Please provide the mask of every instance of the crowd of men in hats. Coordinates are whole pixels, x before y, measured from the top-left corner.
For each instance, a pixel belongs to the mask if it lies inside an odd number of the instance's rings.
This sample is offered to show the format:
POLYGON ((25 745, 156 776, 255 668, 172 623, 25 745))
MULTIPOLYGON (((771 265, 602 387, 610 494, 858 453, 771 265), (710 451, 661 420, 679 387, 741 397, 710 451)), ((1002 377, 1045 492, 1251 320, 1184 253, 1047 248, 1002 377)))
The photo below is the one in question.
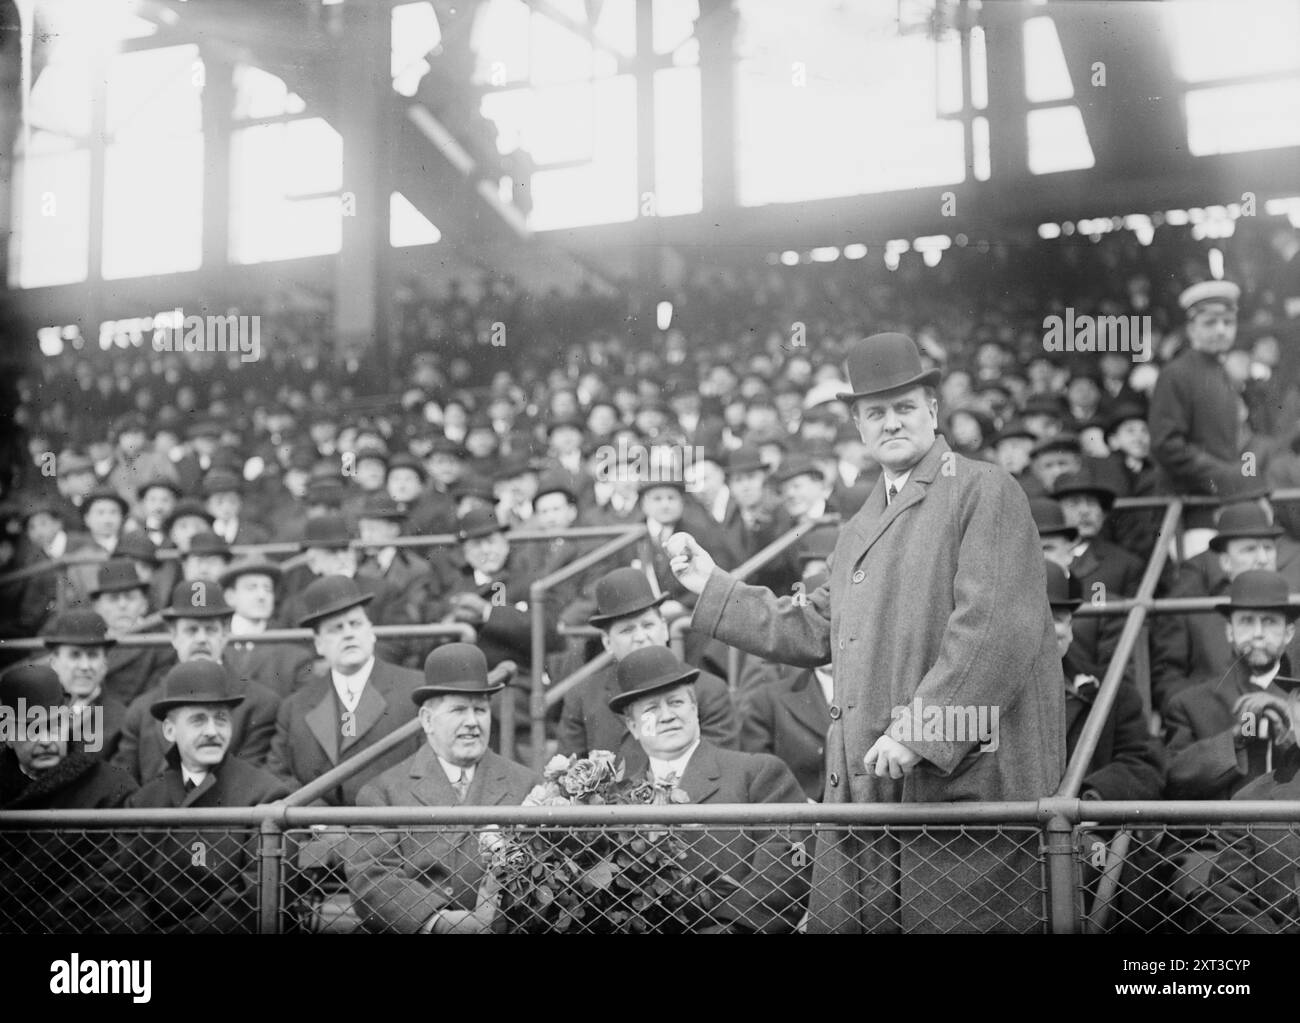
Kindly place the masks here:
MULTIPOLYGON (((627 375, 557 368, 530 402, 508 375, 485 389, 453 388, 421 359, 399 412, 337 416, 327 404, 261 403, 252 417, 156 422, 131 412, 112 424, 105 442, 56 452, 53 475, 28 470, 13 501, 14 542, 0 597, 7 635, 42 638, 45 664, 6 650, 0 703, 31 692, 104 722, 99 750, 55 739, 35 755, 15 742, 0 754, 0 807, 249 805, 287 796, 417 717, 423 730, 318 798, 331 806, 517 804, 533 782, 528 738, 534 582, 595 549, 604 538, 516 535, 599 525, 643 525, 644 539, 550 591, 542 608, 548 686, 607 652, 609 662, 558 700, 547 721, 548 746, 566 754, 608 748, 637 773, 675 764, 695 802, 1033 800, 1052 794, 1119 644, 1121 617, 1072 616, 1080 603, 1133 598, 1157 544, 1163 508, 1117 508, 1119 498, 1184 494, 1213 499, 1195 506, 1156 596, 1224 598, 1217 611, 1154 616, 1144 641, 1150 689, 1143 693, 1131 663, 1084 780, 1085 799, 1229 798, 1290 762, 1300 560, 1300 518, 1267 494, 1300 473, 1299 381, 1292 352, 1235 346, 1240 287, 1210 280, 1181 292, 1181 348, 1148 366, 1096 354, 1064 363, 984 337, 964 365, 926 330, 761 354, 739 367, 706 354, 690 377, 628 353, 627 375), (915 699, 1003 706, 1000 755, 893 738, 890 711, 915 699), (376 625, 469 625, 476 639, 381 637, 376 625), (504 700, 513 701, 517 763, 487 749, 504 700), (740 583, 730 573, 793 528, 800 540, 740 583), (671 472, 629 470, 620 458, 657 448, 674 452, 671 472), (261 643, 258 634, 281 627, 309 629, 308 640, 261 643), (689 623, 682 659, 669 651, 675 622, 689 623), (734 689, 725 679, 732 648, 744 651, 734 689), (131 634, 162 632, 167 644, 135 645, 131 634), (410 547, 399 538, 433 534, 442 541, 410 547)), ((757 901, 719 919, 722 929, 793 928, 813 891, 809 927, 870 930, 983 925, 975 907, 1016 872, 1020 848, 956 856, 963 868, 923 893, 908 882, 934 850, 905 849, 892 882, 872 850, 837 845, 803 871, 773 849, 711 850, 752 878, 757 901)), ((434 848, 388 833, 359 844, 336 833, 317 836, 311 854, 349 894, 361 927, 461 933, 500 927, 464 834, 434 848)), ((239 930, 251 926, 247 846, 224 846, 219 880, 152 852, 153 895, 132 905, 142 927, 239 930)), ((1211 845, 1182 873, 1176 911, 1197 914, 1220 879, 1211 845)), ((1014 906, 988 926, 1020 927, 1014 906)), ((33 430, 33 466, 45 452, 33 430)))

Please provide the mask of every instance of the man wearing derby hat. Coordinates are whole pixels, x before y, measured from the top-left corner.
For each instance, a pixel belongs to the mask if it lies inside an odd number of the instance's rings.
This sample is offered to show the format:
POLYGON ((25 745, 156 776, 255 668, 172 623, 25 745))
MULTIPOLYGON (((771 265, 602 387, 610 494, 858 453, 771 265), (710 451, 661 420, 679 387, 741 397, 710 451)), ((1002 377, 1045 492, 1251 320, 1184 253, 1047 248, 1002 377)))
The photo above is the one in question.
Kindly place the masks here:
MULTIPOLYGON (((177 665, 164 677, 148 712, 168 744, 165 769, 134 794, 127 804, 134 808, 222 808, 255 806, 283 799, 290 790, 269 773, 233 755, 235 716, 245 699, 226 670, 216 661, 196 659, 177 665)), ((138 929, 168 933, 253 933, 257 925, 257 831, 225 828, 169 833, 166 843, 144 834, 133 844, 126 895, 140 914, 138 929)))
POLYGON ((83 751, 109 761, 117 749, 127 705, 105 690, 109 652, 116 644, 116 640, 108 636, 106 621, 92 610, 74 609, 55 617, 42 638, 49 655, 49 665, 56 674, 65 694, 65 702, 82 721, 83 751))
MULTIPOLYGON (((700 671, 689 667, 664 646, 654 645, 634 650, 619 662, 608 705, 644 752, 644 767, 627 767, 629 775, 684 792, 696 804, 800 803, 806 798, 788 767, 773 755, 721 749, 701 736, 696 686, 700 671)), ((678 833, 689 851, 684 867, 692 873, 712 868, 736 882, 734 890, 715 891, 718 901, 711 913, 711 931, 780 933, 791 931, 804 913, 809 871, 798 853, 806 847, 807 835, 797 830, 782 837, 774 831, 747 828, 740 832, 678 833)))
MULTIPOLYGON (((201 660, 217 664, 230 679, 230 691, 242 698, 231 716, 232 731, 229 754, 261 767, 266 760, 274 732, 279 696, 250 678, 240 676, 224 658, 230 638, 230 621, 234 610, 227 605, 217 584, 202 580, 177 583, 169 606, 160 611, 169 631, 173 651, 179 665, 201 660)), ((153 719, 151 708, 160 697, 160 685, 143 691, 128 707, 114 764, 125 769, 144 785, 164 771, 169 740, 153 719)))
POLYGON ((224 599, 234 612, 231 617, 231 637, 223 654, 228 666, 240 676, 253 679, 283 699, 308 679, 313 657, 301 643, 259 642, 255 638, 270 629, 275 614, 276 588, 282 576, 279 566, 257 555, 234 562, 219 578, 224 599))
MULTIPOLYGON (((619 568, 605 574, 595 583, 595 610, 587 621, 601 630, 602 647, 611 654, 614 662, 565 695, 558 731, 559 751, 563 755, 582 754, 601 749, 616 753, 634 771, 646 762, 641 748, 627 730, 621 718, 608 707, 616 688, 617 665, 635 650, 652 646, 667 647, 669 640, 668 624, 660 608, 668 596, 655 596, 644 573, 632 568, 619 568)), ((699 723, 703 736, 723 748, 737 749, 738 723, 726 682, 712 673, 699 672, 696 687, 699 700, 699 723)))
POLYGON ((106 560, 113 555, 128 509, 127 501, 111 488, 100 486, 90 492, 81 506, 81 513, 87 536, 76 546, 70 544, 66 555, 72 563, 66 570, 69 602, 84 603, 94 583, 96 562, 106 560))
MULTIPOLYGON (((0 712, 14 725, 19 714, 25 714, 30 731, 0 739, 0 810, 110 809, 122 806, 137 784, 129 776, 92 755, 74 748, 60 727, 51 728, 51 712, 62 705, 65 693, 55 672, 47 666, 30 664, 17 666, 0 675, 0 712)), ((61 834, 57 840, 37 832, 11 832, 6 835, 4 856, 0 857, 0 929, 8 933, 82 933, 94 927, 94 917, 104 910, 103 895, 107 890, 109 851, 105 837, 88 832, 61 834)))
MULTIPOLYGON (((685 586, 701 594, 693 619, 695 628, 750 653, 812 668, 832 660, 835 694, 827 743, 827 803, 1041 799, 1056 790, 1064 768, 1063 704, 1054 631, 1043 595, 1045 580, 1038 538, 1024 491, 998 466, 957 455, 937 433, 937 371, 924 371, 916 344, 901 334, 880 334, 851 345, 848 360, 854 420, 882 474, 866 503, 840 530, 828 585, 800 601, 741 583, 726 574, 687 534, 668 541, 674 570, 685 586), (925 707, 998 708, 1000 736, 996 752, 966 733, 921 740, 915 700, 925 707)), ((919 835, 889 850, 854 839, 817 845, 809 927, 820 930, 1035 930, 1038 926, 1024 878, 1037 853, 1009 835, 992 845, 963 838, 943 842, 919 835), (926 868, 939 883, 918 886, 912 876, 926 868)))
MULTIPOLYGON (((410 806, 519 805, 538 779, 532 771, 491 751, 491 697, 504 687, 490 678, 484 653, 472 644, 451 643, 431 652, 425 662, 423 683, 411 693, 425 736, 417 752, 371 780, 360 792, 356 805, 370 807, 410 806)), ((381 832, 362 842, 347 863, 349 884, 363 925, 368 929, 408 933, 482 933, 491 929, 493 908, 489 898, 479 892, 484 875, 478 840, 473 832, 414 833, 409 829, 399 832, 381 832)))
MULTIPOLYGON (((1175 493, 1198 495, 1218 494, 1242 473, 1240 429, 1245 406, 1222 363, 1236 340, 1239 286, 1229 281, 1205 281, 1185 289, 1178 300, 1187 317, 1187 346, 1161 371, 1151 398, 1149 418, 1153 458, 1168 476, 1175 493)), ((1212 534, 1210 509, 1191 508, 1186 515, 1182 549, 1188 558, 1204 550, 1212 534)))
POLYGON ((263 526, 247 520, 244 514, 243 481, 235 472, 214 468, 204 476, 200 488, 207 510, 213 517, 212 531, 229 545, 243 545, 264 543, 270 539, 270 534, 263 526))
MULTIPOLYGON (((1218 510, 1217 529, 1206 552, 1184 562, 1170 591, 1171 598, 1221 596, 1228 593, 1231 584, 1241 573, 1254 570, 1276 571, 1278 567, 1278 548, 1283 532, 1274 522, 1271 507, 1265 498, 1236 500, 1218 510)), ((1225 636, 1221 621, 1213 611, 1170 616, 1169 657, 1172 664, 1167 684, 1160 693, 1165 703, 1178 690, 1199 681, 1222 678, 1239 656, 1225 636)), ((1291 649, 1293 656, 1300 652, 1299 644, 1291 649)))
POLYGON ((376 621, 389 622, 398 609, 402 609, 431 571, 430 563, 410 548, 394 546, 389 542, 402 535, 406 515, 397 502, 384 490, 367 495, 360 508, 358 522, 360 538, 366 546, 361 549, 362 559, 357 569, 357 579, 372 581, 377 596, 370 612, 376 621))
MULTIPOLYGON (((90 592, 92 610, 102 618, 113 635, 119 637, 126 634, 143 630, 149 606, 147 587, 134 563, 124 558, 113 558, 98 566, 96 586, 90 592)), ((160 678, 162 673, 175 663, 174 651, 165 647, 115 644, 107 649, 107 673, 103 683, 104 690, 128 707, 137 696, 160 678)))
MULTIPOLYGON (((422 679, 419 672, 397 666, 376 655, 376 640, 367 609, 374 597, 348 577, 335 575, 320 577, 303 591, 299 616, 294 625, 313 630, 316 653, 324 660, 326 671, 291 694, 280 706, 267 768, 296 790, 400 727, 416 715, 409 696, 422 679)), ((327 805, 352 805, 360 788, 371 778, 415 752, 417 740, 412 738, 322 796, 327 805)))

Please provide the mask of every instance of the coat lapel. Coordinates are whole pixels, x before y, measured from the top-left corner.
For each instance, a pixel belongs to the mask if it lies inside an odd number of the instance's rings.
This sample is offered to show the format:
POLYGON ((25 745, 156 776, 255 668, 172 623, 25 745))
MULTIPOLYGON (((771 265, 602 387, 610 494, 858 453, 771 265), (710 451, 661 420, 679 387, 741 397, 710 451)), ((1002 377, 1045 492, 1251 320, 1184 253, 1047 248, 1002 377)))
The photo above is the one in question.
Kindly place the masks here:
POLYGON ((337 764, 339 760, 339 728, 335 709, 336 701, 331 679, 327 678, 324 682, 323 698, 303 717, 307 726, 333 764, 337 764))
POLYGON ((866 520, 858 530, 862 542, 854 552, 856 562, 861 561, 889 526, 905 511, 923 500, 928 486, 933 481, 944 454, 950 450, 947 442, 941 437, 936 437, 934 444, 921 460, 912 470, 907 482, 892 504, 886 505, 885 496, 886 482, 882 471, 864 506, 866 520))
MULTIPOLYGON (((378 691, 373 676, 363 688, 355 714, 354 727, 354 734, 345 736, 342 746, 345 750, 352 745, 360 741, 363 736, 380 721, 387 709, 387 699, 378 691)), ((377 664, 374 671, 378 671, 377 664)))
MULTIPOLYGON (((458 799, 456 794, 431 747, 426 742, 415 757, 410 773, 412 780, 412 797, 422 804, 433 806, 458 806, 458 799)), ((480 781, 477 773, 471 788, 480 781)))
POLYGON ((506 762, 489 750, 479 762, 465 800, 466 805, 485 806, 496 805, 504 800, 508 794, 509 779, 506 769, 506 762))
POLYGON ((721 775, 721 771, 715 752, 711 746, 702 740, 688 762, 679 783, 681 788, 689 795, 692 803, 704 803, 718 790, 721 775))

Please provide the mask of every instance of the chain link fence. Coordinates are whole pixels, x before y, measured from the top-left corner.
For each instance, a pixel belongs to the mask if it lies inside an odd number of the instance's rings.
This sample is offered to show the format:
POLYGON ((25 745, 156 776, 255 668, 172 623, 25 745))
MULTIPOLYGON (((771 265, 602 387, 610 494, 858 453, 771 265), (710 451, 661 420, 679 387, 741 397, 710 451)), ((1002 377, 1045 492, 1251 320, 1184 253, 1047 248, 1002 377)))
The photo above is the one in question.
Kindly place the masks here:
POLYGON ((353 809, 265 807, 234 811, 85 811, 0 814, 0 933, 420 933, 444 918, 472 916, 481 929, 502 933, 1049 933, 1266 933, 1300 929, 1300 806, 1289 817, 1277 803, 1253 819, 1237 804, 1198 804, 1200 820, 1179 820, 1178 804, 1146 804, 1140 813, 1121 804, 1086 804, 1089 819, 1062 823, 1060 803, 981 808, 788 806, 525 809, 504 807, 353 809))

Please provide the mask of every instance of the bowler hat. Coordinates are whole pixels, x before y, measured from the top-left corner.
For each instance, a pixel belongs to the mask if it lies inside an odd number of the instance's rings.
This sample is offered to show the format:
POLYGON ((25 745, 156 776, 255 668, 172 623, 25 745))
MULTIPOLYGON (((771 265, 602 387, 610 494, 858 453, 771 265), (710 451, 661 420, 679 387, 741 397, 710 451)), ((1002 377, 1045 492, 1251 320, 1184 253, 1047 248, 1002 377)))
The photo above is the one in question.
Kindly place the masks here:
POLYGON ((617 714, 626 706, 651 693, 670 687, 692 683, 698 678, 700 671, 690 667, 682 661, 667 647, 651 646, 634 650, 618 663, 615 674, 615 678, 618 691, 608 702, 609 709, 617 714))
POLYGON ((667 593, 656 597, 653 593, 646 575, 634 568, 618 568, 602 576, 595 584, 596 611, 587 619, 590 625, 602 627, 614 621, 631 616, 660 605, 667 599, 667 593))
POLYGON ((779 486, 790 480, 802 475, 811 475, 820 481, 825 482, 825 475, 817 464, 809 455, 802 453, 793 453, 782 460, 780 465, 772 477, 775 483, 779 486))
POLYGON ((56 672, 46 665, 24 664, 10 669, 0 676, 0 706, 16 711, 23 707, 56 707, 62 705, 65 699, 65 694, 56 672))
POLYGON ((397 521, 406 520, 407 514, 396 501, 385 491, 379 490, 367 495, 358 514, 358 519, 379 519, 397 521))
POLYGON ((1255 502, 1251 501, 1227 505, 1219 512, 1216 536, 1210 540, 1210 548, 1218 552, 1222 552, 1230 540, 1249 538, 1275 538, 1282 535, 1284 530, 1272 523, 1264 509, 1255 502))
POLYGON ((1066 418, 1066 411, 1060 399, 1054 395, 1044 394, 1033 394, 1026 400, 1021 411, 1023 417, 1038 415, 1046 415, 1061 419, 1066 418))
POLYGON ((724 470, 727 475, 733 475, 758 471, 767 471, 767 465, 762 461, 758 447, 752 444, 743 444, 738 448, 730 451, 726 456, 724 470))
POLYGON ((150 707, 150 713, 156 720, 163 720, 171 710, 182 706, 211 705, 234 707, 243 702, 244 697, 233 690, 231 679, 223 665, 205 659, 198 659, 175 665, 161 680, 159 696, 150 707))
POLYGON ((425 684, 412 690, 412 700, 418 706, 434 695, 453 694, 488 696, 504 688, 504 684, 489 681, 486 657, 480 648, 471 644, 457 642, 443 645, 433 650, 426 659, 424 665, 425 684))
POLYGON ((283 572, 279 566, 261 556, 255 555, 235 561, 219 578, 220 585, 224 588, 230 587, 240 578, 247 575, 263 575, 269 578, 274 585, 282 578, 283 572))
POLYGON ((353 462, 358 465, 362 460, 370 459, 376 460, 388 467, 388 454, 386 449, 378 444, 367 444, 357 447, 353 454, 353 462))
POLYGON ((408 469, 416 473, 419 479, 423 482, 427 477, 427 473, 421 461, 413 455, 408 453, 398 453, 391 458, 388 464, 389 474, 398 469, 408 469))
POLYGON ((313 628, 321 620, 351 608, 367 605, 375 595, 364 592, 354 580, 342 575, 328 575, 317 579, 301 591, 300 598, 304 607, 296 623, 298 627, 313 628))
POLYGON ((1022 420, 1014 418, 1008 422, 990 438, 990 443, 995 446, 1006 440, 1014 438, 1024 438, 1032 441, 1036 439, 1036 435, 1025 426, 1022 420))
POLYGON ((1116 490, 1104 481, 1098 478, 1095 472, 1086 469, 1077 472, 1062 473, 1054 482, 1051 493, 1053 498, 1059 500, 1066 496, 1079 495, 1089 495, 1095 497, 1106 511, 1112 507, 1117 496, 1116 490))
POLYGON ((200 485, 200 491, 205 497, 220 493, 241 493, 243 489, 243 481, 233 472, 223 469, 213 468, 204 477, 200 485))
POLYGON ((115 556, 119 558, 127 558, 142 562, 156 567, 162 563, 157 554, 157 546, 143 530, 133 530, 122 534, 115 548, 115 556))
POLYGON ((561 469, 553 469, 545 472, 540 475, 537 488, 534 497, 534 502, 551 493, 560 493, 565 495, 572 501, 576 503, 576 496, 572 477, 568 472, 561 469))
POLYGON ((919 350, 912 339, 903 334, 890 332, 877 334, 851 342, 848 347, 846 362, 850 391, 838 394, 840 400, 851 401, 909 387, 920 386, 936 387, 941 377, 939 369, 924 370, 919 350))
POLYGON ((1053 610, 1068 610, 1072 612, 1083 603, 1082 588, 1079 579, 1054 561, 1045 559, 1048 601, 1053 610))
POLYGON ((1229 588, 1229 601, 1215 608, 1226 617, 1238 610, 1266 610, 1283 611, 1289 621, 1300 617, 1300 604, 1290 603, 1287 580, 1280 573, 1264 570, 1251 570, 1240 573, 1232 581, 1229 588))
POLYGON ((213 515, 196 499, 184 499, 179 501, 163 522, 163 533, 169 533, 175 522, 184 517, 198 517, 204 519, 210 527, 215 520, 213 515))
POLYGON ((126 500, 114 489, 108 486, 97 486, 86 494, 81 505, 81 511, 83 518, 95 502, 103 500, 111 501, 117 504, 124 518, 129 512, 129 506, 126 500))
POLYGON ((449 490, 450 497, 458 501, 465 497, 476 497, 489 502, 495 502, 496 498, 491 481, 477 474, 468 474, 457 481, 449 490))
POLYGON ((304 550, 308 548, 319 548, 328 550, 345 549, 349 547, 353 538, 351 529, 343 515, 327 514, 307 520, 300 545, 304 550))
POLYGON ((170 605, 162 609, 159 613, 167 621, 182 618, 226 618, 234 615, 234 609, 227 605, 218 584, 207 580, 186 580, 180 582, 173 588, 170 605))
POLYGON ((1073 541, 1078 538, 1078 529, 1067 524, 1061 505, 1051 498, 1036 498, 1030 500, 1031 513, 1040 536, 1062 535, 1073 541))
POLYGON ((1078 438, 1074 433, 1063 432, 1041 439, 1031 447, 1031 457, 1037 457, 1042 454, 1055 451, 1062 451, 1080 454, 1082 449, 1078 438))
POLYGON ((500 523, 494 510, 490 508, 474 508, 457 520, 457 537, 462 542, 487 536, 497 532, 506 533, 508 528, 500 523))
POLYGON ((233 556, 228 544, 214 533, 206 530, 195 534, 191 539, 187 555, 221 557, 228 560, 233 556))
POLYGON ((1145 422, 1147 418, 1147 411, 1141 404, 1130 401, 1124 401, 1115 406, 1107 420, 1106 427, 1107 436, 1113 433, 1124 423, 1131 420, 1139 420, 1145 422))
POLYGON ((643 495, 651 490, 658 488, 670 488, 685 494, 686 486, 684 480, 672 478, 662 479, 655 478, 656 473, 651 473, 650 478, 642 480, 638 485, 638 494, 643 495))
POLYGON ((150 489, 161 488, 170 490, 178 500, 183 496, 183 492, 178 482, 171 477, 159 475, 150 478, 141 483, 136 491, 137 498, 142 498, 150 489))
POLYGON ((64 645, 99 647, 111 647, 116 645, 116 640, 107 636, 107 622, 94 611, 81 609, 66 611, 54 618, 42 636, 43 643, 48 648, 64 645))
POLYGON ((148 585, 141 580, 135 564, 129 558, 116 557, 102 563, 98 567, 95 586, 89 591, 89 596, 93 599, 104 593, 126 592, 137 589, 146 590, 148 585))

